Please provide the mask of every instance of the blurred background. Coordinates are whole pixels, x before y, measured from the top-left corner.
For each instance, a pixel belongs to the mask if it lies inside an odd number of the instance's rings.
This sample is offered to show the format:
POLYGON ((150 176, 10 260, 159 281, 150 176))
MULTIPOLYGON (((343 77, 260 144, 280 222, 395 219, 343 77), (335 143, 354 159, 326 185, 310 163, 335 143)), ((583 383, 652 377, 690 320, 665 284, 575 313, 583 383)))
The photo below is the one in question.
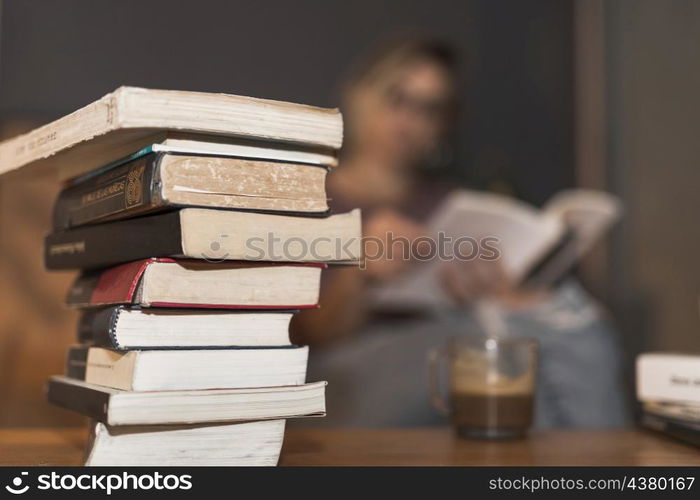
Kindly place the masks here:
MULTIPOLYGON (((622 338, 629 380, 635 354, 648 350, 700 351, 698 304, 700 289, 700 232, 697 221, 700 210, 700 58, 700 3, 692 0, 468 0, 323 2, 315 0, 261 2, 200 0, 196 2, 79 0, 47 1, 0 1, 0 136, 5 139, 66 114, 123 85, 241 94, 334 107, 339 105, 339 88, 351 61, 385 37, 410 34, 441 38, 461 51, 460 111, 449 175, 462 185, 506 191, 538 206, 560 189, 576 186, 608 190, 620 196, 625 205, 625 220, 582 263, 577 273, 588 290, 610 310, 622 338)), ((34 179, 0 183, 0 427, 78 424, 81 420, 44 402, 42 391, 47 375, 63 372, 65 346, 73 341, 76 315, 62 308, 62 299, 73 274, 42 271, 41 238, 49 229, 50 208, 58 187, 53 179, 34 179)))

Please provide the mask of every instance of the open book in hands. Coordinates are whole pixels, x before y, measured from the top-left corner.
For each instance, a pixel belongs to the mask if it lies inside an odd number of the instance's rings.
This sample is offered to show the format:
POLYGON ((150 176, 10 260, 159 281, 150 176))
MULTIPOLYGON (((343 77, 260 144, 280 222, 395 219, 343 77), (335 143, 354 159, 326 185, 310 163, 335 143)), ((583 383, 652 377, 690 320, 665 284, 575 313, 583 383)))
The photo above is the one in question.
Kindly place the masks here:
MULTIPOLYGON (((509 282, 519 286, 548 287, 563 277, 577 261, 606 231, 620 217, 621 205, 617 198, 607 193, 589 190, 576 189, 562 192, 556 195, 540 210, 526 203, 505 196, 468 190, 456 190, 446 197, 427 224, 436 242, 441 241, 440 232, 452 242, 444 245, 443 258, 435 256, 426 262, 416 262, 407 268, 406 272, 393 281, 378 286, 371 294, 374 309, 395 311, 449 308, 454 302, 444 290, 440 274, 446 264, 456 265, 460 262, 445 262, 454 259, 454 242, 460 238, 469 237, 460 250, 462 257, 470 255, 469 241, 497 249, 499 263, 509 282)), ((493 259, 493 252, 489 251, 489 257, 493 259)))

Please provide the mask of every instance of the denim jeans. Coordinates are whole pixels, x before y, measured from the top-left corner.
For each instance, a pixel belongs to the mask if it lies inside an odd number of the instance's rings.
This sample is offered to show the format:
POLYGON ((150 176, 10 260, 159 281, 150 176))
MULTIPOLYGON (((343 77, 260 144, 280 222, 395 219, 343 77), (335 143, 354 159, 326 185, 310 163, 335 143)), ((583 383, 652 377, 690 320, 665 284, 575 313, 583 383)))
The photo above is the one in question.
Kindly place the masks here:
MULTIPOLYGON (((300 425, 340 427, 397 427, 444 425, 446 419, 432 408, 429 401, 427 353, 453 336, 482 334, 472 309, 466 308, 443 313, 427 318, 398 321, 383 321, 368 325, 362 332, 328 349, 311 349, 308 380, 327 380, 327 418, 299 421, 300 425)), ((549 298, 533 306, 515 311, 501 308, 500 313, 511 335, 536 338, 540 345, 540 361, 535 409, 535 426, 539 428, 605 428, 625 426, 629 421, 622 378, 621 355, 616 334, 598 305, 573 279, 557 288, 549 298)))

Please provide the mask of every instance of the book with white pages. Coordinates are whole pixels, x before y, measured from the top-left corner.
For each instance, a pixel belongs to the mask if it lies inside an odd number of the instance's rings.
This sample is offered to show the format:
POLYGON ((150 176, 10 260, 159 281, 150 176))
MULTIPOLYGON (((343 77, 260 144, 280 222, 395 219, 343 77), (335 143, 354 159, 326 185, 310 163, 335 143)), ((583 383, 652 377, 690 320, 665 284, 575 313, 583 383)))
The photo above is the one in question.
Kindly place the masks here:
POLYGON ((82 344, 118 350, 173 349, 251 347, 278 347, 291 345, 288 329, 294 311, 267 311, 255 310, 237 311, 214 309, 141 308, 118 305, 117 306, 83 309, 78 325, 78 341, 82 344))
MULTIPOLYGON (((223 157, 284 162, 329 167, 336 167, 338 163, 336 150, 320 147, 287 144, 261 140, 198 134, 190 134, 174 131, 169 131, 146 136, 124 147, 125 155, 136 156, 146 152, 223 157)), ((115 160, 122 162, 122 158, 116 159, 114 153, 95 151, 90 162, 98 168, 86 174, 85 166, 80 162, 58 162, 57 174, 60 180, 72 179, 79 175, 96 175, 110 168, 115 160)))
POLYGON ((85 466, 150 466, 154 467, 175 466, 187 467, 198 466, 275 466, 278 462, 284 438, 285 419, 236 423, 201 425, 159 426, 126 426, 114 427, 98 422, 92 424, 85 462, 85 466))
POLYGON ((507 278, 513 284, 542 287, 553 284, 570 270, 578 260, 605 232, 620 217, 621 209, 618 199, 607 193, 582 190, 572 190, 559 193, 542 209, 503 195, 460 189, 449 194, 426 224, 432 237, 439 242, 441 234, 449 238, 450 244, 446 245, 442 258, 433 258, 425 262, 413 262, 403 274, 389 284, 381 284, 372 291, 372 306, 379 310, 432 310, 449 308, 455 305, 442 286, 441 277, 446 261, 454 258, 454 242, 460 242, 459 251, 462 258, 475 256, 475 241, 483 249, 487 246, 488 258, 497 258, 507 278))
POLYGON ((31 175, 58 173, 64 177, 80 175, 122 158, 154 142, 153 138, 172 131, 190 135, 222 136, 301 146, 301 151, 308 147, 331 152, 340 148, 343 136, 343 124, 340 112, 336 109, 329 109, 293 103, 216 93, 149 89, 124 86, 71 113, 22 135, 0 142, 0 174, 31 175), (70 173, 63 169, 69 165, 70 173))
POLYGON ((52 404, 75 411, 111 426, 196 424, 306 417, 320 417, 325 415, 325 381, 291 386, 279 386, 226 389, 147 391, 128 391, 106 387, 63 376, 52 376, 47 384, 47 398, 52 404))
POLYGON ((65 375, 93 384, 130 391, 189 390, 231 388, 248 388, 266 386, 293 386, 305 383, 308 355, 308 347, 169 350, 146 350, 118 351, 102 348, 76 345, 69 348, 65 375))
POLYGON ((700 355, 696 354, 651 352, 640 354, 636 360, 636 396, 642 402, 675 402, 700 406, 700 355))

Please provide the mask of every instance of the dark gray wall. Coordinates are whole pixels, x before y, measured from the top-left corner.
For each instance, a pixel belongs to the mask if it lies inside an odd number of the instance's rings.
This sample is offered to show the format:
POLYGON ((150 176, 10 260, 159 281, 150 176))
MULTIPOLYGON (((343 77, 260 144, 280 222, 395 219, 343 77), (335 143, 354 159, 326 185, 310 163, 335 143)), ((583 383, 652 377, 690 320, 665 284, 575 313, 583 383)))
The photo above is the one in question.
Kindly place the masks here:
POLYGON ((700 139, 700 57, 700 3, 694 0, 620 0, 606 4, 607 29, 609 148, 610 185, 622 198, 626 208, 624 220, 615 233, 611 271, 615 299, 620 302, 617 315, 631 345, 632 350, 667 350, 700 352, 700 322, 698 304, 700 297, 700 232, 698 222, 700 211, 700 139))
POLYGON ((452 41, 470 57, 463 94, 465 112, 457 136, 457 177, 484 186, 493 184, 494 179, 505 179, 522 197, 539 203, 559 188, 573 183, 572 124, 572 2, 555 0, 463 0, 403 1, 399 0, 336 2, 313 0, 281 1, 67 0, 3 0, 2 5, 2 30, 0 60, 0 119, 30 114, 47 120, 73 110, 122 85, 236 93, 329 106, 337 105, 335 90, 349 62, 378 39, 401 30, 441 36, 452 41))

